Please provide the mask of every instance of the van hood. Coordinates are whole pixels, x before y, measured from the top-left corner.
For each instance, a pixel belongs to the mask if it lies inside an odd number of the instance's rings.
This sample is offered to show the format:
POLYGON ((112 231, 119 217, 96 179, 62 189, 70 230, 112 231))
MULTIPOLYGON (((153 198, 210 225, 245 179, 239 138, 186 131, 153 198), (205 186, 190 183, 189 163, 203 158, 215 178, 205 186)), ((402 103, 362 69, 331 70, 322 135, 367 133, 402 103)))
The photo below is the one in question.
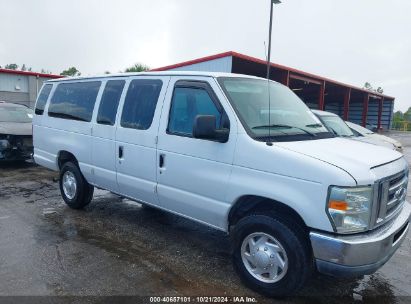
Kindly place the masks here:
POLYGON ((13 135, 32 135, 32 123, 25 123, 5 122, 0 122, 0 134, 13 135))
POLYGON ((386 148, 370 144, 348 139, 335 137, 336 138, 291 142, 282 142, 274 143, 278 146, 328 163, 340 168, 348 173, 356 180, 358 184, 369 183, 372 178, 370 174, 370 169, 393 161, 403 157, 400 153, 386 148))

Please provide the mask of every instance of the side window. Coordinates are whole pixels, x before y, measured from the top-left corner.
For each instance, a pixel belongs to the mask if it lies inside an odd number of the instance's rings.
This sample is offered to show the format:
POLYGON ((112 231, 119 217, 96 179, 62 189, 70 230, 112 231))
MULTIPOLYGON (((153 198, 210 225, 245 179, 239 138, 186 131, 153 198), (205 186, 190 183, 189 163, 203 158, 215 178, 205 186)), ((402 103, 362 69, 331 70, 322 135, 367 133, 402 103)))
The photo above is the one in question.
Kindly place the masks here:
POLYGON ((125 80, 109 80, 106 84, 101 100, 98 113, 97 119, 97 123, 101 124, 110 125, 114 125, 120 98, 125 84, 125 80))
POLYGON ((52 88, 52 84, 46 84, 42 89, 38 97, 37 102, 35 108, 35 114, 40 115, 42 115, 44 112, 45 106, 47 102, 48 98, 52 88))
POLYGON ((192 136, 194 120, 197 115, 212 115, 216 116, 216 128, 219 128, 222 116, 208 93, 205 89, 201 88, 176 87, 174 90, 170 112, 168 129, 168 133, 172 133, 187 136, 192 136))
POLYGON ((92 81, 88 82, 76 82, 62 83, 58 85, 52 98, 48 110, 49 116, 82 121, 90 122, 96 99, 101 83, 100 81, 92 81))
POLYGON ((162 86, 162 80, 152 80, 136 79, 131 81, 128 89, 123 108, 121 119, 121 126, 127 128, 132 128, 142 130, 148 129, 151 125, 158 100, 162 86))

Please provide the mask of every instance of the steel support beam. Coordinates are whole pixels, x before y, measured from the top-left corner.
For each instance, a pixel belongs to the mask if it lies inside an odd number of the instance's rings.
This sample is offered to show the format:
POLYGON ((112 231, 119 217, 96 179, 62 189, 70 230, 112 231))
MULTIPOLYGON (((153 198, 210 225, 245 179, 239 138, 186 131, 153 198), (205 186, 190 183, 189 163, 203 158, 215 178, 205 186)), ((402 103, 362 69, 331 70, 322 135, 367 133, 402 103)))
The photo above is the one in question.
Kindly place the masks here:
POLYGON ((282 73, 281 82, 284 85, 288 87, 289 87, 290 72, 288 71, 286 71, 282 73))
POLYGON ((293 73, 289 73, 289 78, 290 78, 303 81, 304 82, 313 83, 319 85, 321 85, 324 81, 308 77, 300 75, 298 75, 293 73))
POLYGON ((365 93, 364 95, 363 102, 362 123, 363 128, 364 127, 366 126, 368 110, 369 97, 369 93, 365 93))
POLYGON ((380 101, 379 101, 378 118, 378 130, 382 129, 381 128, 382 114, 383 109, 383 105, 384 97, 381 97, 380 101))
POLYGON ((345 94, 344 95, 343 114, 343 118, 346 122, 349 118, 349 106, 351 94, 351 88, 346 88, 345 94))
POLYGON ((325 82, 323 82, 320 84, 319 97, 318 102, 318 106, 319 110, 324 110, 325 100, 325 82))

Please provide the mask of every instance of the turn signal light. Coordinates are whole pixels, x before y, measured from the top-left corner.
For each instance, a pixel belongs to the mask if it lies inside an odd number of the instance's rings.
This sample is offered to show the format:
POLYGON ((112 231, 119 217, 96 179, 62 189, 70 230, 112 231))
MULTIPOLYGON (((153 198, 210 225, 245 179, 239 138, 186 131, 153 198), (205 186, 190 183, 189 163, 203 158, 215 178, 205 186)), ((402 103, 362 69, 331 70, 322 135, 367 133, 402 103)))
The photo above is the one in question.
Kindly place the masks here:
POLYGON ((348 203, 344 201, 329 201, 329 208, 332 209, 336 210, 347 211, 348 209, 348 203))

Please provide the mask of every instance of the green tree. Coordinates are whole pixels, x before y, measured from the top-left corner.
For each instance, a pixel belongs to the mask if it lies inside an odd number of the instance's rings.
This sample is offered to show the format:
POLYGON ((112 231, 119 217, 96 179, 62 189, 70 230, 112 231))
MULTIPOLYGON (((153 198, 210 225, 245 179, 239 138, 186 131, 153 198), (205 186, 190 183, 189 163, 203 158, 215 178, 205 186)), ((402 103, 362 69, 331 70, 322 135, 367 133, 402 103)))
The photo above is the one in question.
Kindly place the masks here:
POLYGON ((82 74, 76 69, 78 68, 72 67, 68 68, 68 69, 61 72, 60 75, 65 76, 79 76, 82 74))
POLYGON ((125 72, 141 72, 148 71, 150 69, 149 67, 145 65, 140 63, 137 63, 132 66, 126 69, 125 72))
POLYGON ((394 114, 393 119, 394 122, 399 122, 403 121, 404 114, 400 111, 396 111, 394 114))
POLYGON ((18 65, 14 63, 10 64, 6 64, 5 67, 7 69, 16 70, 18 69, 18 65))
POLYGON ((407 111, 403 114, 403 120, 410 121, 411 121, 411 107, 409 107, 407 111))

